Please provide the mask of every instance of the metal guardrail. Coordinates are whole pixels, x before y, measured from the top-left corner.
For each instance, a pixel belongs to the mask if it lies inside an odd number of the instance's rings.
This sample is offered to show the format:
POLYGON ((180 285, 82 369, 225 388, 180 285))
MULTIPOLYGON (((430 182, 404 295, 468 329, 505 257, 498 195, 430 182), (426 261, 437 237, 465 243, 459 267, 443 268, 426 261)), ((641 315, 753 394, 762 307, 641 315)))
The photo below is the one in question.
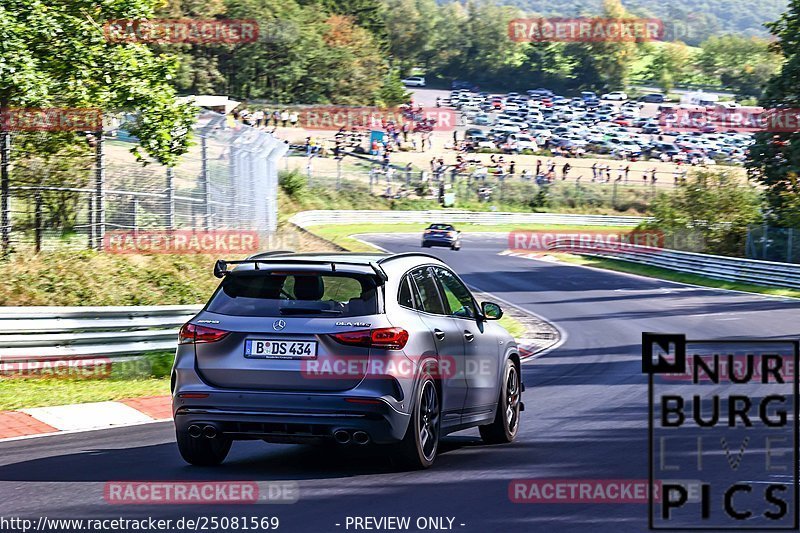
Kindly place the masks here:
POLYGON ((648 219, 643 217, 539 213, 509 212, 478 212, 458 210, 395 211, 387 210, 314 210, 297 213, 288 221, 302 228, 324 224, 411 223, 467 223, 493 225, 500 224, 539 224, 634 227, 648 219))
POLYGON ((556 239, 549 247, 555 251, 561 250, 579 254, 613 259, 652 266, 727 281, 779 287, 800 288, 800 265, 696 253, 634 245, 627 245, 617 250, 574 250, 574 243, 569 239, 556 239))
POLYGON ((104 307, 0 307, 0 362, 61 360, 78 357, 111 357, 175 349, 177 342, 178 327, 195 315, 203 306, 197 305, 189 306, 174 305, 168 306, 104 307))

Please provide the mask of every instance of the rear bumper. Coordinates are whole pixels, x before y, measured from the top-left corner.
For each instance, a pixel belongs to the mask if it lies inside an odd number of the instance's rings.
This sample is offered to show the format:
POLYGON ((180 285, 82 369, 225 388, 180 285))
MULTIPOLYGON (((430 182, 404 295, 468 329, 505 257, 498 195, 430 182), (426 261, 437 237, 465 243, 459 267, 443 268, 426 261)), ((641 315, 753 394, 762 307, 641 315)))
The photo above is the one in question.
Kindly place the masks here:
POLYGON ((436 238, 426 237, 422 239, 422 245, 433 246, 437 246, 448 247, 452 246, 457 243, 458 239, 456 238, 436 238))
POLYGON ((404 398, 407 393, 397 388, 400 384, 391 380, 369 380, 354 389, 344 391, 306 392, 267 390, 228 389, 214 386, 202 381, 190 362, 184 359, 175 359, 179 363, 186 363, 187 369, 179 365, 174 369, 175 383, 172 400, 172 409, 176 428, 179 432, 187 431, 191 425, 213 426, 217 432, 236 440, 259 439, 275 442, 306 442, 333 439, 333 433, 341 428, 349 432, 365 431, 373 443, 390 443, 400 441, 405 434, 410 418, 404 398))
MULTIPOLYGON (((289 410, 241 409, 195 406, 181 406, 176 408, 174 418, 177 431, 187 431, 191 425, 205 426, 210 424, 220 433, 235 440, 258 439, 275 442, 299 443, 332 440, 335 431, 344 430, 351 434, 357 431, 368 433, 370 442, 381 444, 397 442, 403 438, 410 416, 396 411, 387 404, 376 405, 353 405, 354 408, 322 411, 307 408, 289 410)), ((181 399, 175 398, 175 403, 181 403, 181 399)), ((340 403, 347 404, 339 398, 340 403)))

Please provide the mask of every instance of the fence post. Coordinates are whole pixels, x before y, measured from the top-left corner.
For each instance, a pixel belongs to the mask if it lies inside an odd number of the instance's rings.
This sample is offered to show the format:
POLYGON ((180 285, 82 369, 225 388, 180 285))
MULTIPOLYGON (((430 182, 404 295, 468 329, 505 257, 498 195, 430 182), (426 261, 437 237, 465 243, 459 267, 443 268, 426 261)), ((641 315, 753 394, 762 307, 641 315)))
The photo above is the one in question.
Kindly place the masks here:
POLYGON ((204 230, 208 231, 210 229, 211 207, 210 200, 211 196, 209 178, 208 164, 207 141, 206 135, 202 134, 201 137, 201 185, 203 197, 203 216, 204 220, 203 224, 204 230))
POLYGON ((42 239, 42 200, 41 191, 37 191, 35 194, 35 214, 34 218, 35 234, 35 253, 39 253, 41 251, 42 239))
POLYGON ((103 240, 105 232, 105 194, 104 190, 105 180, 104 147, 103 131, 101 130, 96 133, 95 181, 96 197, 96 207, 94 212, 96 223, 93 231, 95 239, 95 247, 98 251, 103 249, 103 240))
POLYGON ((170 231, 175 228, 175 214, 174 181, 174 171, 173 167, 169 166, 166 168, 167 202, 167 227, 170 231))
POLYGON ((336 186, 336 190, 340 190, 341 184, 341 173, 342 175, 341 164, 342 160, 340 156, 338 159, 337 157, 337 167, 336 186))
MULTIPOLYGON (((2 244, 2 251, 4 256, 9 252, 10 244, 10 222, 9 209, 10 179, 9 175, 10 163, 11 137, 11 133, 7 131, 0 131, 0 227, 0 240, 2 244)), ((0 128, 5 120, 0 121, 0 128)), ((0 108, 0 113, 4 110, 0 108)))
POLYGON ((138 197, 134 196, 133 199, 133 203, 132 224, 134 236, 138 233, 138 214, 139 202, 138 197))
POLYGON ((768 227, 765 223, 763 226, 762 245, 762 251, 763 255, 762 259, 768 260, 767 250, 768 248, 768 227))
POLYGON ((612 197, 611 202, 612 208, 616 209, 617 205, 617 185, 619 184, 615 180, 612 186, 612 197))
POLYGON ((792 251, 793 241, 793 228, 788 228, 787 247, 787 257, 786 262, 791 264, 792 260, 792 255, 793 249, 792 251))
POLYGON ((88 249, 94 249, 95 240, 94 223, 94 197, 90 192, 87 197, 87 206, 88 212, 87 216, 88 234, 88 249))

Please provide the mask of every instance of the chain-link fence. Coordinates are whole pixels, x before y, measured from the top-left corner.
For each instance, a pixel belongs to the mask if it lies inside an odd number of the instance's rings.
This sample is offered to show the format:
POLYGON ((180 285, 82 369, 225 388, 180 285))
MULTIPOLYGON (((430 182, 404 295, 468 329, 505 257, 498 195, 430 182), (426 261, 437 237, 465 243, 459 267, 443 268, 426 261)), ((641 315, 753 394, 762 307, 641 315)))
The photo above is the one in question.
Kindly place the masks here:
POLYGON ((139 161, 130 150, 139 142, 122 128, 104 136, 98 143, 98 134, 86 135, 92 149, 48 149, 58 132, 26 132, 0 133, 6 153, 6 179, 2 180, 0 210, 3 248, 5 252, 67 248, 86 248, 102 250, 107 244, 109 235, 127 232, 189 230, 194 231, 249 230, 266 234, 274 232, 277 226, 277 182, 278 162, 289 146, 264 131, 231 121, 221 114, 203 111, 194 128, 194 144, 175 167, 167 168, 154 161, 139 161))
POLYGON ((624 177, 608 181, 597 179, 596 181, 557 177, 551 181, 542 176, 537 179, 531 174, 510 174, 458 172, 453 166, 434 171, 376 164, 353 168, 350 156, 322 164, 295 152, 292 163, 286 157, 281 164, 281 172, 293 172, 303 178, 307 187, 334 190, 358 189, 373 195, 393 199, 411 198, 436 200, 446 206, 472 206, 476 203, 499 203, 505 207, 524 209, 573 209, 577 210, 612 209, 620 212, 643 213, 659 192, 669 191, 649 181, 625 181, 624 177))
POLYGON ((792 228, 783 228, 764 225, 755 225, 748 228, 746 244, 746 253, 748 258, 791 263, 800 263, 800 230, 792 228))

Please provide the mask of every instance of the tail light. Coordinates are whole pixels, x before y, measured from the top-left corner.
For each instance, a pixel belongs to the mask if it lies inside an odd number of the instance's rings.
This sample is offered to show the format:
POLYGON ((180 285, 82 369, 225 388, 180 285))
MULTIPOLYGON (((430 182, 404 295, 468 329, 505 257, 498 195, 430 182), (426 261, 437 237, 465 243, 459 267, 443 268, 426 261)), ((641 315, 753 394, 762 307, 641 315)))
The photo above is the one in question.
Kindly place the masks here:
POLYGON ((213 328, 187 323, 182 326, 179 333, 179 344, 204 343, 216 342, 227 336, 229 332, 213 328))
POLYGON ((446 236, 452 238, 455 237, 456 233, 452 231, 448 231, 446 236))
POLYGON ((403 349, 407 342, 409 337, 408 332, 401 328, 391 327, 389 328, 382 328, 349 332, 338 333, 330 335, 338 342, 347 345, 389 349, 403 349))

